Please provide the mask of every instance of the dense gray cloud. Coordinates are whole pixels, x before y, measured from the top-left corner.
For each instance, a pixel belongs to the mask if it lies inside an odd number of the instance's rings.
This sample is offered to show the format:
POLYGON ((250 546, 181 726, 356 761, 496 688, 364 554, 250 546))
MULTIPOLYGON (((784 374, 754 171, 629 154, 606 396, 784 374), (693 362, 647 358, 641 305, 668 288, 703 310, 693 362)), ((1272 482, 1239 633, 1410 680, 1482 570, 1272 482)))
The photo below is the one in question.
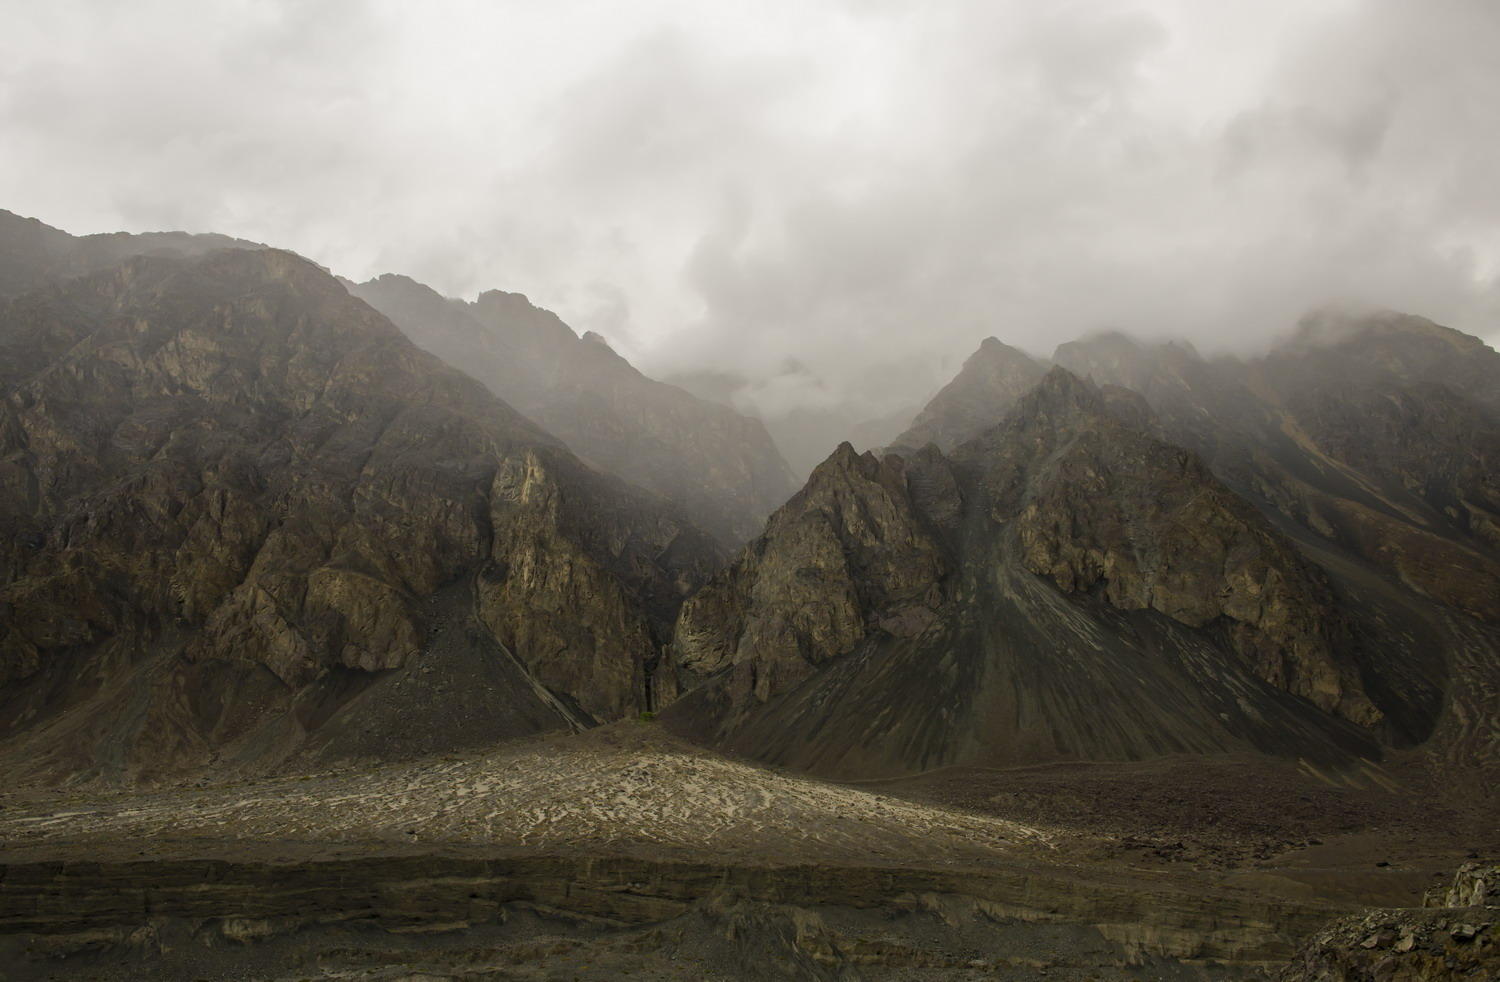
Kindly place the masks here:
POLYGON ((1105 327, 1188 338, 1207 350, 1252 350, 1288 329, 1306 309, 1332 301, 1402 308, 1500 340, 1500 8, 1490 0, 1333 0, 861 3, 560 2, 545 4, 320 2, 0 3, 0 205, 76 232, 170 228, 219 231, 291 247, 353 278, 401 270, 457 296, 494 286, 525 292, 581 329, 597 329, 651 372, 734 371, 750 379, 739 398, 768 412, 829 404, 872 416, 924 398, 987 333, 1044 354, 1059 341, 1105 327))

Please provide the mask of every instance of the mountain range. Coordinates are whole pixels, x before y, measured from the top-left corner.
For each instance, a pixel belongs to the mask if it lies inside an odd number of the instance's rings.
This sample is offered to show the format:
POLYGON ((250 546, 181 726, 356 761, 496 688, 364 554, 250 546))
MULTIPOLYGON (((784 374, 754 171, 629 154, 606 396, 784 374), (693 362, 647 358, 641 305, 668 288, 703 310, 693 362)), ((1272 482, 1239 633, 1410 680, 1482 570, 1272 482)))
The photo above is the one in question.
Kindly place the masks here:
POLYGON ((0 215, 0 758, 19 780, 144 782, 207 770, 260 773, 311 761, 391 759, 656 713, 673 733, 739 755, 840 779, 886 778, 954 767, 1237 753, 1301 759, 1333 769, 1415 752, 1439 773, 1494 774, 1500 634, 1500 355, 1472 337, 1402 313, 1318 312, 1262 358, 1203 358, 1189 346, 1104 334, 1064 344, 1045 361, 989 338, 884 451, 839 446, 796 491, 786 462, 760 422, 643 375, 607 346, 512 292, 456 301, 400 275, 353 284, 290 252, 211 235, 73 236, 7 213, 0 215))

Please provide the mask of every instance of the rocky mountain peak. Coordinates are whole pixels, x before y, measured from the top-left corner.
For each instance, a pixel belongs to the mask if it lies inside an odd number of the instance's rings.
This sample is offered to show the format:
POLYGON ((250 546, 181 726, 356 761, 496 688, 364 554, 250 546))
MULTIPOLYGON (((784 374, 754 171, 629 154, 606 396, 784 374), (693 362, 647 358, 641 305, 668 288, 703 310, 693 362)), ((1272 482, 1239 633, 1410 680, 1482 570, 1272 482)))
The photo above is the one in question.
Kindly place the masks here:
POLYGON ((1032 359, 1019 349, 1003 342, 991 334, 982 340, 979 347, 969 360, 977 360, 980 364, 1003 365, 1019 362, 1023 363, 1032 359))
POLYGON ((1020 350, 990 337, 984 340, 977 351, 968 358, 955 378, 934 397, 916 418, 909 429, 894 441, 892 448, 918 448, 932 442, 947 452, 998 421, 1015 401, 1041 378, 1044 372, 1043 366, 1020 350))
MULTIPOLYGON (((679 619, 674 638, 674 662, 682 689, 719 674, 724 696, 742 712, 788 690, 823 665, 848 653, 872 634, 911 636, 930 624, 941 601, 940 583, 949 567, 943 549, 912 497, 907 465, 900 457, 858 453, 845 441, 814 471, 805 487, 772 516, 764 533, 741 550, 739 562, 697 595, 679 619)), ((712 725, 722 729, 733 724, 723 719, 712 725)))
POLYGON ((1058 415, 1070 412, 1096 413, 1106 411, 1105 399, 1100 387, 1088 378, 1082 377, 1059 365, 1054 365, 1037 384, 1020 398, 1012 411, 1013 417, 1032 418, 1043 415, 1058 415))
POLYGON ((182 232, 122 233, 105 233, 76 237, 39 221, 0 209, 0 297, 13 296, 63 277, 76 276, 111 267, 137 255, 176 256, 195 256, 219 249, 259 250, 267 248, 262 244, 215 234, 190 234, 182 232))
POLYGON ((1253 509, 1222 485, 1192 452, 1160 441, 1142 422, 1151 418, 1140 397, 1121 389, 1104 389, 1057 366, 1012 411, 1005 423, 960 449, 955 457, 982 475, 993 509, 1017 536, 1021 565, 1071 593, 1100 589, 1110 604, 1123 609, 1154 609, 1195 628, 1223 621, 1232 647, 1256 666, 1259 677, 1306 698, 1323 709, 1366 724, 1379 719, 1348 660, 1349 643, 1326 579, 1253 509))
POLYGON ((29 275, 38 267, 46 265, 69 249, 74 241, 73 237, 34 218, 24 217, 0 208, 0 295, 10 291, 7 287, 29 285, 29 275))
POLYGON ((843 440, 823 463, 815 467, 809 479, 809 484, 832 479, 832 475, 858 474, 867 478, 879 469, 879 458, 872 452, 861 453, 854 448, 851 442, 843 440))
POLYGON ((1053 356, 1054 363, 1101 384, 1111 383, 1143 393, 1157 387, 1190 385, 1204 364, 1204 360, 1190 343, 1184 341, 1146 342, 1120 332, 1108 332, 1058 345, 1053 356))
MULTIPOLYGON (((398 273, 382 273, 363 285, 367 288, 414 294, 429 299, 446 300, 430 287, 406 275, 398 273)), ((361 285, 348 281, 343 281, 347 287, 357 288, 361 285)))
POLYGON ((1390 311, 1367 313, 1323 311, 1303 319, 1296 333, 1266 356, 1261 366, 1266 386, 1289 396, 1333 385, 1345 390, 1401 387, 1427 383, 1444 386, 1479 405, 1492 416, 1500 417, 1500 388, 1493 381, 1500 376, 1500 355, 1481 339, 1416 316, 1390 311))
POLYGON ((472 305, 475 313, 489 323, 498 327, 514 329, 523 328, 543 333, 555 339, 571 341, 579 340, 577 334, 552 311, 535 305, 523 294, 492 289, 480 293, 472 305))
POLYGON ((1138 394, 1055 367, 1041 375, 999 421, 949 455, 931 444, 913 453, 861 454, 842 444, 731 565, 684 605, 674 637, 673 660, 688 693, 667 716, 741 751, 836 772, 931 767, 968 756, 1012 759, 1145 752, 1154 747, 1255 745, 1319 753, 1367 739, 1340 727, 1375 725, 1382 714, 1365 692, 1347 622, 1328 580, 1254 510, 1222 485, 1192 452, 1158 439, 1151 411, 1138 394), (1164 690, 1182 701, 1167 711, 1158 700, 1164 690))

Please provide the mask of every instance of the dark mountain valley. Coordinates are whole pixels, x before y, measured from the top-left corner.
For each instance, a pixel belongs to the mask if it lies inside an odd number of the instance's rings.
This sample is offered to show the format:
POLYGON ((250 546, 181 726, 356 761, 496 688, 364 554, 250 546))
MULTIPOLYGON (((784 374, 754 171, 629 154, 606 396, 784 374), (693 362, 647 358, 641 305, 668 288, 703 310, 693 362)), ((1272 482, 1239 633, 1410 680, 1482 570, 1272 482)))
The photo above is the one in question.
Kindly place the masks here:
POLYGON ((1063 343, 1046 359, 988 337, 883 449, 831 440, 802 486, 763 421, 641 372, 600 337, 500 288, 456 300, 398 273, 356 283, 275 244, 182 233, 71 235, 29 218, 0 216, 0 979, 1436 979, 1500 978, 1500 353, 1476 338, 1408 312, 1313 310, 1258 357, 1203 356, 1191 345, 1100 332, 1063 343))

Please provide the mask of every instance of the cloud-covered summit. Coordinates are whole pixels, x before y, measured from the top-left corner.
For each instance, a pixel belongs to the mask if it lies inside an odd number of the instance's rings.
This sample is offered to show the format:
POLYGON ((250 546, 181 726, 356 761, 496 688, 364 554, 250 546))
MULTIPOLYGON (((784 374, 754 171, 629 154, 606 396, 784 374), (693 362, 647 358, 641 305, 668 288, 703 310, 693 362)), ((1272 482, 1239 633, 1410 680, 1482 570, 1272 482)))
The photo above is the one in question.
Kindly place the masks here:
POLYGON ((396 269, 462 297, 493 287, 522 291, 657 374, 728 371, 750 380, 739 396, 773 415, 807 403, 850 402, 870 416, 927 398, 986 334, 1045 355, 1056 342, 1103 328, 1186 337, 1205 350, 1254 349, 1324 302, 1408 309, 1486 338, 1500 336, 1500 59, 1500 10, 1487 0, 1192 3, 1187 0, 1042 4, 1013 2, 704 4, 688 2, 503 4, 450 1, 419 5, 291 2, 3 4, 7 30, 0 37, 0 205, 75 232, 177 228, 212 230, 292 248, 356 279, 396 269))

